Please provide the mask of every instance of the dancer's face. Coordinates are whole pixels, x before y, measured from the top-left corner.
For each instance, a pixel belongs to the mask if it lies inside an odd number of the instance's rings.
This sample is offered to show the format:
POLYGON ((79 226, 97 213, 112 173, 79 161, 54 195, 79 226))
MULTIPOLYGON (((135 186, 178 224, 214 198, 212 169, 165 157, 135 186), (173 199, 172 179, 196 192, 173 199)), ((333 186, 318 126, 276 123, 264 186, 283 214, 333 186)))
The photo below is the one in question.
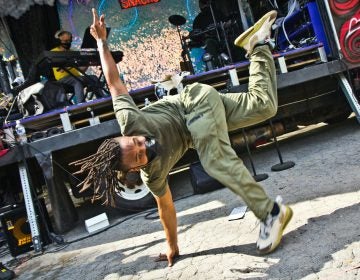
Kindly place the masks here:
POLYGON ((139 169, 144 166, 148 163, 148 158, 146 152, 146 137, 142 136, 121 136, 114 139, 118 142, 121 147, 122 151, 122 160, 124 165, 130 170, 134 171, 139 169))

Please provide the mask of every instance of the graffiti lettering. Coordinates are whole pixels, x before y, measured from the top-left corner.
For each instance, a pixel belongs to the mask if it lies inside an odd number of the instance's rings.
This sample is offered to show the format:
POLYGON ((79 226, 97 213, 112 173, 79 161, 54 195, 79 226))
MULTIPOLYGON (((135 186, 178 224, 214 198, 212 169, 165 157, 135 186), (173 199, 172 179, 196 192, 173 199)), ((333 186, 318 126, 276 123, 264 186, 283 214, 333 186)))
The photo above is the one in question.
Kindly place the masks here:
POLYGON ((357 6, 358 8, 358 0, 331 0, 329 1, 332 11, 338 16, 345 16, 352 12, 357 6))
POLYGON ((148 5, 148 4, 160 2, 160 0, 119 0, 120 5, 122 9, 126 9, 138 6, 148 5))
POLYGON ((359 30, 360 30, 360 18, 353 17, 355 18, 351 18, 349 25, 348 35, 347 33, 346 38, 346 39, 352 35, 354 33, 359 30))
POLYGON ((352 63, 360 63, 360 34, 360 9, 355 15, 351 16, 348 20, 344 22, 340 29, 339 38, 340 43, 342 52, 346 60, 352 63))

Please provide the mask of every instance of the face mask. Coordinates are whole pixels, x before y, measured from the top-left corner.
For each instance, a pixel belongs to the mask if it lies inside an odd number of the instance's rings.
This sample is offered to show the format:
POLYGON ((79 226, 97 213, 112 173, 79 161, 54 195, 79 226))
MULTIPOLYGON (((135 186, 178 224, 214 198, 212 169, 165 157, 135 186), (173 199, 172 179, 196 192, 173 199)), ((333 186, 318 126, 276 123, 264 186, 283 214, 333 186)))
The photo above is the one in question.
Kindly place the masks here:
POLYGON ((148 162, 150 162, 158 155, 160 150, 160 146, 157 141, 153 138, 146 137, 145 145, 146 147, 146 153, 148 160, 148 162))
POLYGON ((67 50, 69 50, 71 46, 71 43, 62 43, 61 46, 67 50))

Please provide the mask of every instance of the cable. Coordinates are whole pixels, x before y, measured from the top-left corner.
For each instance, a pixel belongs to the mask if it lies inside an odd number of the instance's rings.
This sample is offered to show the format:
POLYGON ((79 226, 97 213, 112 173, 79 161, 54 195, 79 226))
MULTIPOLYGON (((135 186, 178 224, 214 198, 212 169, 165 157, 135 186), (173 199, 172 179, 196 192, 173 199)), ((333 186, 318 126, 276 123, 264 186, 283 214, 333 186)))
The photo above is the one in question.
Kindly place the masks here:
POLYGON ((61 246, 59 246, 56 248, 55 249, 46 251, 44 254, 48 254, 57 252, 62 250, 70 245, 71 244, 65 244, 61 246))
MULTIPOLYGON (((54 234, 56 233, 51 232, 47 223, 43 209, 39 199, 38 200, 38 195, 35 191, 31 178, 31 176, 29 176, 28 181, 29 179, 30 192, 32 197, 35 198, 34 201, 38 211, 40 217, 40 221, 42 221, 44 225, 46 233, 47 233, 49 239, 58 244, 63 244, 64 242, 63 238, 61 236, 54 234)), ((28 165, 24 155, 23 156, 23 161, 25 168, 26 172, 30 175, 30 173, 28 165)), ((39 232, 41 239, 41 232, 40 228, 38 228, 39 232)), ((44 240, 39 239, 43 242, 44 240)), ((36 214, 36 210, 34 208, 35 212, 36 214)))
MULTIPOLYGON (((14 99, 12 104, 4 121, 4 124, 8 123, 7 122, 7 120, 12 110, 14 105, 17 101, 17 100, 19 97, 19 95, 17 95, 14 99)), ((13 140, 15 140, 14 138, 13 140)))
MULTIPOLYGON (((56 165, 62 170, 69 175, 74 179, 75 179, 80 182, 81 182, 81 179, 80 179, 74 175, 70 172, 68 170, 55 160, 52 160, 55 165, 56 165)), ((27 147, 28 146, 32 149, 39 153, 46 158, 50 156, 51 155, 46 155, 45 153, 34 147, 31 143, 27 143, 27 147)), ((11 137, 12 139, 10 140, 16 141, 16 139, 15 137, 11 137)), ((16 146, 16 144, 12 146, 16 146)))
POLYGON ((282 22, 282 27, 284 35, 286 39, 289 43, 290 45, 288 46, 296 49, 296 48, 292 43, 289 38, 287 33, 285 29, 285 22, 286 20, 295 10, 297 2, 296 0, 290 0, 288 5, 289 9, 288 8, 288 13, 285 17, 282 22))
MULTIPOLYGON (((159 218, 159 216, 156 216, 149 218, 149 216, 157 212, 158 209, 156 208, 152 208, 147 210, 131 215, 107 227, 100 231, 96 232, 92 234, 81 237, 80 238, 65 242, 66 245, 70 245, 70 244, 78 242, 97 235, 106 231, 124 222, 133 218, 144 214, 147 213, 144 217, 145 219, 150 220, 154 220, 159 218)), ((193 194, 189 195, 187 195, 179 198, 173 201, 176 202, 189 197, 193 196, 193 194)))
POLYGON ((66 244, 70 244, 78 242, 86 239, 97 235, 106 231, 124 222, 133 218, 141 215, 145 213, 150 211, 154 211, 153 207, 152 209, 151 209, 134 214, 119 221, 107 227, 102 230, 89 235, 84 236, 77 239, 71 240, 72 241, 67 241, 66 244))
MULTIPOLYGON (((70 241, 65 241, 62 237, 51 232, 50 231, 46 223, 44 214, 37 198, 36 203, 38 207, 40 214, 45 222, 45 228, 51 240, 60 245, 64 245, 61 247, 48 253, 56 252, 61 250, 69 245, 86 239, 97 235, 124 222, 133 218, 147 213, 143 218, 148 219, 154 220, 159 218, 159 216, 149 217, 149 216, 157 212, 157 208, 152 208, 148 210, 137 213, 127 217, 107 227, 102 230, 89 235, 84 236, 70 241)), ((80 181, 80 179, 75 176, 68 171, 60 164, 53 160, 54 163, 64 171, 69 174, 74 178, 80 181)), ((46 157, 48 156, 36 148, 30 143, 26 143, 29 147, 37 151, 46 157)), ((193 194, 185 196, 178 199, 174 200, 174 202, 187 198, 193 195, 193 194)), ((25 168, 29 174, 28 167, 26 160, 25 162, 25 168)), ((35 192, 30 181, 31 191, 35 192)))
MULTIPOLYGON (((32 183, 31 176, 29 176, 29 182, 31 195, 35 198, 34 201, 35 203, 41 219, 45 226, 45 230, 47 234, 49 239, 58 244, 64 244, 64 241, 62 237, 50 231, 49 227, 47 223, 43 209, 39 199, 37 193, 36 193, 32 183)), ((23 163, 24 162, 25 169, 28 174, 30 174, 27 162, 24 157, 23 163)), ((78 178, 73 175, 64 168, 58 163, 55 163, 60 167, 66 172, 71 175, 78 180, 80 180, 78 178)), ((38 150, 35 148, 30 144, 28 144, 30 148, 34 148, 37 152, 38 150)), ((40 151, 39 151, 43 156, 47 156, 45 154, 40 151)), ((13 138, 12 140, 17 140, 13 138)), ((40 235, 41 237, 41 233, 40 231, 40 235)))
POLYGON ((22 264, 30 260, 36 256, 38 255, 32 254, 27 254, 26 256, 19 258, 21 259, 16 258, 16 257, 12 259, 8 262, 5 264, 10 267, 15 267, 13 268, 17 267, 22 264))
MULTIPOLYGON (((147 220, 154 220, 159 219, 159 215, 151 217, 151 215, 152 215, 157 212, 157 209, 154 210, 145 215, 144 218, 147 220)), ((174 202, 176 202, 183 199, 193 196, 193 194, 189 195, 186 196, 182 197, 181 197, 173 201, 174 202)))
POLYGON ((10 252, 8 244, 7 244, 5 248, 3 248, 0 252, 0 258, 4 257, 5 256, 10 252))
POLYGON ((159 218, 159 215, 152 217, 148 217, 151 215, 157 212, 157 209, 145 215, 144 218, 147 220, 155 220, 159 218))
POLYGON ((269 4, 271 5, 273 9, 279 9, 278 5, 276 0, 274 0, 274 2, 273 4, 271 0, 268 0, 269 4))
POLYGON ((150 211, 152 212, 156 211, 153 208, 146 211, 144 211, 134 214, 123 219, 107 227, 102 230, 95 232, 95 233, 84 236, 70 241, 66 241, 62 243, 62 245, 55 249, 50 251, 45 251, 44 255, 45 254, 52 253, 60 251, 67 247, 71 244, 78 242, 97 235, 106 231, 126 221, 150 211))

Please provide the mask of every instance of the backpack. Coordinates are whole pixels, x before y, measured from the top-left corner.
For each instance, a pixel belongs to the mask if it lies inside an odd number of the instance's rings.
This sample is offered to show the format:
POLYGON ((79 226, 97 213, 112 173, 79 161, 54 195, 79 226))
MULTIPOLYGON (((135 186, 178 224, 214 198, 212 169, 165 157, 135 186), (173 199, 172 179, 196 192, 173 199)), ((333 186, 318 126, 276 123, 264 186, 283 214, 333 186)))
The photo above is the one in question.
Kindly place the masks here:
POLYGON ((40 100, 39 95, 42 90, 45 86, 41 83, 37 83, 33 85, 26 88, 19 93, 17 98, 17 102, 18 108, 23 117, 26 117, 34 115, 42 114, 44 111, 44 107, 41 101, 40 100))
POLYGON ((46 111, 53 109, 71 105, 70 104, 68 100, 67 100, 65 88, 59 82, 53 81, 47 81, 44 85, 44 86, 40 93, 40 99, 45 108, 46 111))

